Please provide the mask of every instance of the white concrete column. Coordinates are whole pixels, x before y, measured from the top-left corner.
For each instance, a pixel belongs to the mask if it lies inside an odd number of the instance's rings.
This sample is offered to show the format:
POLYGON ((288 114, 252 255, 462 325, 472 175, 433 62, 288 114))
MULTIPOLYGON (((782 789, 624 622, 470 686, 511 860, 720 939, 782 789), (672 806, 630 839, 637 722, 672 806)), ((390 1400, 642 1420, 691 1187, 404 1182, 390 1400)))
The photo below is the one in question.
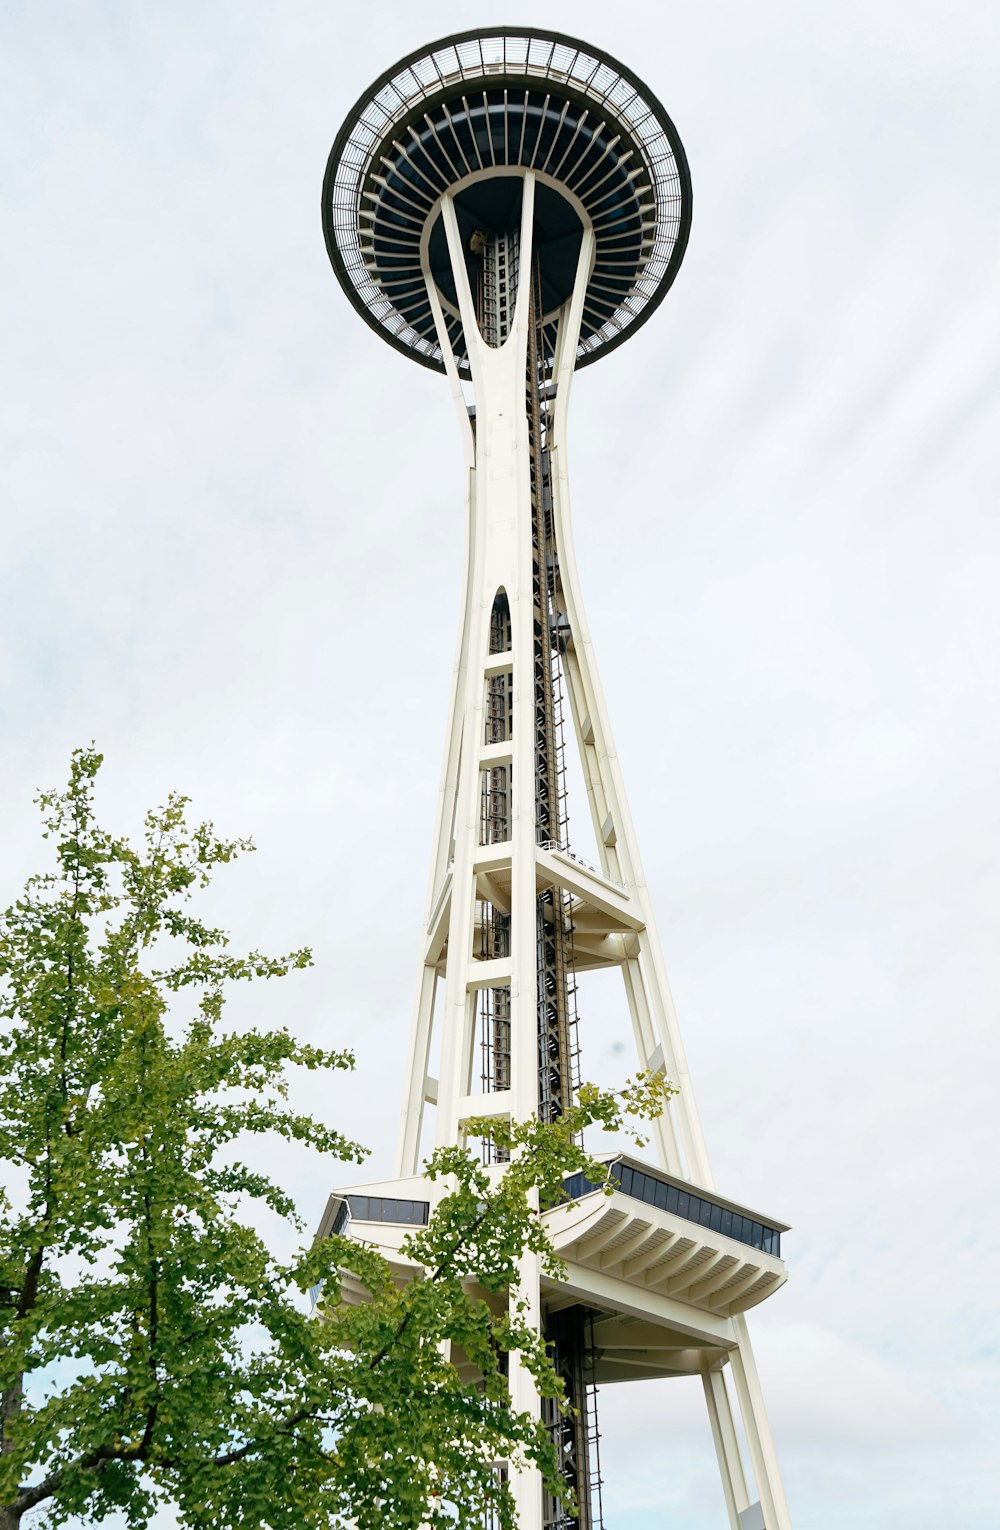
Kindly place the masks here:
POLYGON ((732 1319, 738 1345, 730 1353, 735 1386, 759 1497, 767 1530, 791 1530, 791 1518, 784 1492, 780 1471, 745 1317, 741 1314, 732 1319))
MULTIPOLYGON (((490 614, 497 591, 505 589, 510 607, 512 635, 512 697, 510 853, 511 881, 511 1112, 522 1120, 537 1112, 538 1092, 537 1063, 533 598, 532 514, 526 388, 535 177, 524 176, 519 262, 522 275, 510 334, 502 347, 491 348, 480 335, 452 196, 442 197, 442 215, 475 392, 476 430, 472 447, 469 596, 466 605, 460 726, 452 719, 450 737, 461 736, 461 758, 457 768, 457 808, 437 1130, 438 1142, 457 1140, 460 1097, 469 1092, 466 1078, 474 1012, 468 985, 476 891, 474 865, 478 844, 481 751, 484 741, 484 698, 490 614)), ((511 1485, 517 1502, 519 1530, 541 1530, 541 1479, 534 1469, 512 1474, 511 1485)), ((469 429, 468 415, 430 270, 425 277, 464 435, 469 429)), ((509 1384, 514 1408, 537 1413, 539 1402, 531 1373, 511 1355, 509 1384)), ((527 1319, 538 1329, 541 1323, 538 1259, 533 1255, 523 1260, 518 1294, 527 1304, 527 1319)))
POLYGON ((703 1385, 731 1530, 741 1530, 740 1515, 750 1502, 724 1371, 712 1370, 706 1360, 702 1368, 703 1385))
POLYGON ((432 1037, 437 990, 436 971, 424 963, 429 920, 442 890, 451 856, 456 814, 463 732, 465 720, 473 608, 476 596, 477 549, 475 443, 455 358, 450 344, 438 293, 428 267, 424 275, 458 420, 463 452, 465 551, 459 625, 448 714, 445 755, 439 787, 431 867, 427 892, 425 921, 421 936, 421 963, 408 1056, 397 1149, 396 1172, 402 1178, 418 1172, 426 1074, 432 1037))

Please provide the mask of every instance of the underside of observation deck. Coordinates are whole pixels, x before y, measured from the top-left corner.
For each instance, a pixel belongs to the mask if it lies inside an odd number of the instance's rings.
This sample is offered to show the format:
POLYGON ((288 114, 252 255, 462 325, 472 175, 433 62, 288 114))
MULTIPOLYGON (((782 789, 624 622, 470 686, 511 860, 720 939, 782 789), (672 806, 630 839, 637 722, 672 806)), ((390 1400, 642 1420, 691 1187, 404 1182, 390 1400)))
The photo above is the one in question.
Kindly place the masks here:
POLYGON ((323 228, 332 264, 353 305, 385 339, 427 366, 445 369, 425 280, 429 268, 444 300, 448 338, 462 373, 469 365, 440 219, 440 197, 453 191, 463 235, 502 236, 515 226, 520 203, 519 179, 528 170, 537 177, 536 230, 545 348, 551 360, 556 312, 570 294, 584 221, 595 231, 595 253, 577 350, 579 366, 624 340, 657 306, 677 274, 686 246, 691 218, 690 177, 681 141, 661 104, 643 83, 620 63, 572 38, 525 29, 502 29, 457 35, 409 57, 382 76, 351 110, 330 155, 323 192, 323 228))

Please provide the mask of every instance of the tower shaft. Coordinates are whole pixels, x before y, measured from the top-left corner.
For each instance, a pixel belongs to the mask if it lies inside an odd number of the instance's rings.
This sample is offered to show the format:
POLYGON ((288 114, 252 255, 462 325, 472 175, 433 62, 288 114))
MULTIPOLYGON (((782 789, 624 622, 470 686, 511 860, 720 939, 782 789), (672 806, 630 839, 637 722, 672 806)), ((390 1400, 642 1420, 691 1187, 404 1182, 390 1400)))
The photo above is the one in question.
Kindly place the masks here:
MULTIPOLYGON (((609 1159, 610 1195, 578 1176, 567 1184, 567 1203, 538 1209, 566 1278, 543 1277, 536 1255, 521 1259, 517 1290, 526 1319, 545 1337, 573 1408, 568 1415, 542 1405, 576 1509, 544 1493, 537 1472, 508 1470, 521 1530, 601 1530, 601 1499, 595 1404, 597 1385, 680 1375, 701 1376, 731 1530, 792 1530, 743 1313, 783 1285, 782 1228, 716 1192, 579 587, 570 520, 566 454, 567 409, 574 370, 625 338, 650 313, 673 279, 686 242, 691 192, 682 149, 667 115, 635 77, 571 40, 501 31, 447 40, 399 65, 349 117, 330 158, 323 215, 332 262, 352 301, 392 345, 447 373, 463 443, 466 496, 465 565, 460 625, 394 1180, 343 1192, 356 1235, 398 1253, 414 1199, 432 1207, 442 1190, 420 1176, 428 1148, 463 1143, 468 1119, 559 1119, 579 1084, 578 986, 589 971, 620 971, 640 1068, 666 1075, 677 1092, 651 1129, 656 1168, 620 1154, 609 1159), (578 749, 599 864, 583 862, 569 844, 565 749, 578 749), (740 1443, 727 1372, 732 1376, 746 1444, 740 1443)), ((538 1412, 534 1380, 512 1353, 508 1381, 513 1408, 538 1412)), ((483 1151, 499 1176, 504 1154, 488 1139, 483 1151)))
MULTIPOLYGON (((501 240, 483 238, 477 285, 470 279, 453 200, 443 198, 442 213, 473 378, 475 407, 471 415, 449 347, 446 356, 466 452, 468 529, 466 586, 430 891, 430 909, 398 1162, 399 1173, 416 1173, 426 1095, 436 1095, 435 1141, 453 1142, 468 1114, 557 1117, 572 1099, 576 1053, 575 974, 584 967, 615 965, 622 969, 642 1066, 664 1069, 681 1088, 673 1109, 656 1127, 666 1168, 709 1185, 708 1163, 583 614, 570 545, 563 439, 572 365, 592 254, 593 231, 582 234, 573 294, 557 317, 557 354, 549 366, 543 356, 540 287, 531 252, 534 179, 527 175, 520 229, 501 240), (565 793, 564 698, 583 763, 601 866, 589 867, 568 850, 565 793), (431 1037, 441 1011, 440 1078, 427 1085, 431 1037)), ((448 337, 436 286, 428 281, 429 302, 440 314, 443 346, 448 337)))
MULTIPOLYGON (((418 1174, 425 1104, 435 1103, 434 1142, 458 1142, 469 1116, 555 1119, 571 1103, 577 1081, 577 973, 613 965, 621 970, 641 1067, 665 1071, 680 1091, 654 1129, 660 1162, 669 1173, 711 1191, 712 1178, 580 597, 571 539, 564 445, 568 396, 593 247, 593 232, 583 230, 572 294, 557 316, 555 358, 545 364, 541 286, 532 253, 534 178, 527 174, 518 230, 482 242, 471 273, 452 198, 442 198, 442 214, 474 389, 472 409, 460 384, 436 285, 427 279, 465 447, 468 491, 467 575, 425 938, 398 1158, 399 1176, 418 1174), (565 688, 602 864, 591 868, 574 856, 568 844, 562 707, 565 688), (438 1077, 430 1074, 434 1032, 439 1036, 438 1077)), ((592 1394, 580 1391, 596 1314, 607 1312, 607 1293, 591 1289, 569 1307, 545 1297, 535 1260, 527 1259, 520 1288, 581 1403, 574 1423, 551 1422, 580 1503, 577 1520, 541 1498, 532 1476, 515 1480, 524 1529, 588 1530, 601 1524, 594 1496, 599 1478, 591 1458, 592 1394)), ((761 1502, 770 1494, 769 1530, 789 1525, 779 1478, 759 1456, 761 1502)), ((724 1377, 709 1365, 705 1387, 725 1440, 735 1435, 724 1377)), ((736 1515, 749 1506, 737 1455, 719 1455, 736 1515)), ((536 1407, 533 1383, 514 1361, 511 1368, 512 1401, 518 1407, 536 1407)), ((682 1248, 673 1285, 682 1292, 703 1258, 682 1248)), ((757 1270, 741 1276, 745 1291, 762 1279, 757 1270)), ((728 1272, 727 1255, 712 1254, 713 1264, 728 1272)))

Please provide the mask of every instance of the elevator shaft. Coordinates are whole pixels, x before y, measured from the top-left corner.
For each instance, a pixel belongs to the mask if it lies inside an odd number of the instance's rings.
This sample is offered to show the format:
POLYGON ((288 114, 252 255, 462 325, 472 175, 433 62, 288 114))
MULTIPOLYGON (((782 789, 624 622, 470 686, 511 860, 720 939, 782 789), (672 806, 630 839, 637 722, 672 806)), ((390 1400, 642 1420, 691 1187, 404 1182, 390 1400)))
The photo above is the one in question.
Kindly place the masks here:
POLYGON ((546 1315, 545 1334, 555 1368, 563 1383, 568 1408, 562 1410, 552 1398, 543 1402, 543 1418, 557 1451, 559 1473, 567 1493, 565 1499, 545 1491, 543 1502, 543 1530, 601 1530, 603 1523, 599 1446, 594 1375, 596 1356, 593 1334, 593 1313, 577 1305, 546 1315))
MULTIPOLYGON (((532 703, 535 840, 541 846, 566 848, 567 826, 561 670, 558 642, 563 633, 556 604, 559 587, 559 565, 554 526, 548 430, 550 384, 544 343, 541 286, 537 260, 522 271, 517 230, 491 236, 477 229, 470 239, 470 251, 478 260, 477 314, 483 338, 494 349, 503 345, 511 333, 519 292, 529 305, 524 401, 529 448, 532 578, 532 703)), ((547 888, 538 894, 535 913, 538 1112, 543 1120, 556 1120, 570 1108, 578 1082, 577 1020, 570 899, 560 888, 547 888)), ((510 989, 485 989, 478 1002, 483 1089, 492 1091, 510 1087, 510 989)), ((511 770, 504 763, 481 771, 480 844, 505 842, 512 832, 511 770)), ((484 742, 493 745, 512 739, 512 680, 506 672, 487 679, 484 742)), ((509 603, 505 592, 498 592, 490 615, 490 654, 508 651, 512 641, 509 603)), ((481 957, 507 955, 509 950, 495 939, 496 908, 481 901, 478 912, 481 957)))
MULTIPOLYGON (((548 443, 548 378, 542 332, 542 300, 537 263, 529 274, 530 298, 525 396, 528 427, 532 521, 533 689, 536 843, 566 848, 567 826, 560 659, 555 639, 558 628, 554 597, 558 586, 558 558, 552 509, 551 467, 548 443)), ((571 1106, 578 1079, 576 992, 572 966, 572 923, 568 895, 556 887, 538 894, 536 916, 538 1069, 538 1110, 542 1120, 556 1120, 571 1106)))

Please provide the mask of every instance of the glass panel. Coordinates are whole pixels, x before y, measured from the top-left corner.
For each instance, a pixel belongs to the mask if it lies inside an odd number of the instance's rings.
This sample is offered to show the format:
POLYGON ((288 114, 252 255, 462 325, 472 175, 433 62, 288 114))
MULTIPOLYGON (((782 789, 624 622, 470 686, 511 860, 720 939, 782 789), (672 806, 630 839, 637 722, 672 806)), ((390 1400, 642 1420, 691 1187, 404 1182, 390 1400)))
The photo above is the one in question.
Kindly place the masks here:
POLYGON ((586 81, 591 77, 598 66, 598 61, 587 53, 581 52, 578 56, 574 70, 574 77, 586 81))
POLYGON ((427 1224, 429 1216, 429 1204, 425 1202, 385 1197, 373 1197, 354 1195, 347 1198, 351 1216, 359 1220, 422 1226, 427 1224))
MULTIPOLYGON (((609 1165, 609 1181, 625 1194, 760 1250, 780 1256, 780 1236, 776 1230, 690 1192, 682 1190, 652 1174, 648 1174, 620 1162, 609 1165)), ((567 1196, 575 1198, 598 1189, 582 1173, 566 1179, 564 1186, 567 1196)), ((352 1198, 352 1209, 355 1215, 362 1215, 353 1205, 362 1198, 352 1198)), ((422 1221, 426 1221, 427 1208, 421 1205, 422 1221)))
POLYGON ((576 50, 557 43, 553 53, 552 67, 560 72, 567 73, 573 64, 576 56, 576 50))
POLYGON ((523 67, 527 57, 528 40, 522 37, 507 37, 505 41, 506 61, 509 68, 520 66, 523 67))

